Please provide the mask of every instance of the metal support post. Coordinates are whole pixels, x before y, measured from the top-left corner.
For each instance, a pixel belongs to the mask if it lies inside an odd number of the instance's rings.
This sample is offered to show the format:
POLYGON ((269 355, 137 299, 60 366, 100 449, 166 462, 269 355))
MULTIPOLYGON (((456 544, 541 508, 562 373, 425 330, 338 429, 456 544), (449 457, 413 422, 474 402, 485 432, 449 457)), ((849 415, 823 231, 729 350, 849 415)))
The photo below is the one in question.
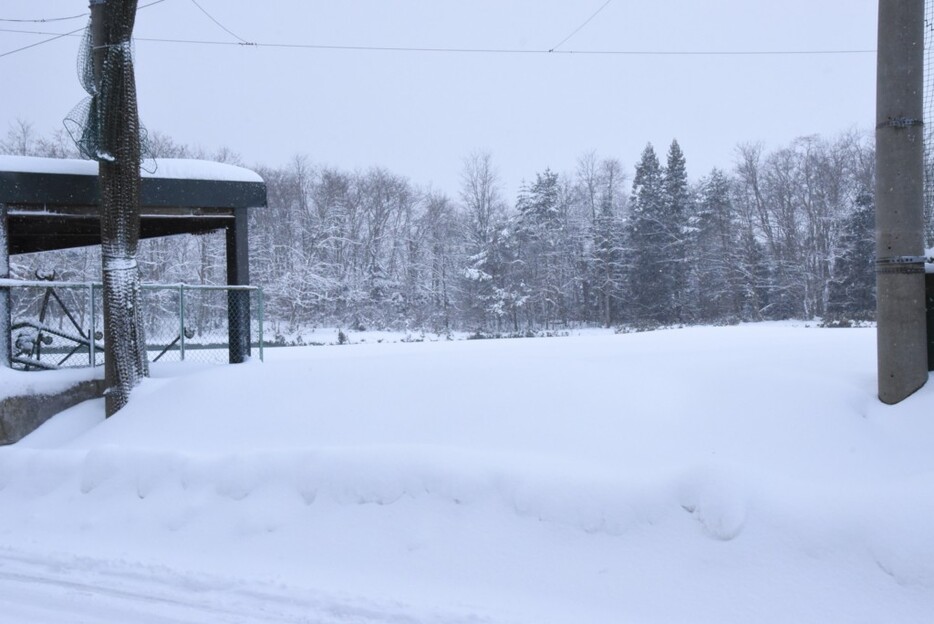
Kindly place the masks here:
POLYGON ((876 197, 878 390, 881 402, 893 404, 903 400, 924 385, 928 378, 923 245, 923 98, 924 0, 879 0, 876 151, 877 165, 876 197))
POLYGON ((89 347, 89 366, 93 367, 96 366, 96 351, 95 322, 96 312, 94 294, 94 284, 89 282, 88 287, 89 331, 88 329, 89 347))
MULTIPOLYGON (((10 290, 7 286, 0 289, 0 366, 10 368, 12 356, 11 347, 11 313, 10 290)), ((0 278, 9 278, 9 237, 8 230, 7 209, 5 204, 0 203, 0 278)))
POLYGON ((262 289, 258 289, 255 291, 258 298, 258 345, 260 361, 264 361, 264 331, 265 309, 264 293, 262 289))
POLYGON ((181 361, 185 360, 186 339, 185 330, 185 325, 186 321, 185 314, 185 306, 184 302, 185 296, 185 284, 179 284, 179 334, 180 356, 181 361))
MULTIPOLYGON (((250 325, 250 292, 246 290, 230 290, 228 294, 228 312, 229 358, 230 363, 243 363, 250 355, 251 344, 250 325)), ((248 222, 247 209, 234 209, 234 223, 227 227, 226 233, 227 285, 249 285, 248 222)))

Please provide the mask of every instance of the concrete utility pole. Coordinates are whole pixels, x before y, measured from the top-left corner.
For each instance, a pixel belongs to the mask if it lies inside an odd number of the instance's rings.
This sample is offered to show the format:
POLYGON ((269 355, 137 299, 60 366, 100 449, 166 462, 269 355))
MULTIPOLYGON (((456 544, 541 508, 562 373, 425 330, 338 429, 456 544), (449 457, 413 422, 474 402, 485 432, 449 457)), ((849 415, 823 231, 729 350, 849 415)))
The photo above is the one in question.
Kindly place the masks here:
POLYGON ((925 384, 928 378, 923 242, 923 130, 924 0, 879 0, 876 153, 877 165, 876 198, 878 387, 880 400, 888 404, 894 404, 906 398, 925 384))

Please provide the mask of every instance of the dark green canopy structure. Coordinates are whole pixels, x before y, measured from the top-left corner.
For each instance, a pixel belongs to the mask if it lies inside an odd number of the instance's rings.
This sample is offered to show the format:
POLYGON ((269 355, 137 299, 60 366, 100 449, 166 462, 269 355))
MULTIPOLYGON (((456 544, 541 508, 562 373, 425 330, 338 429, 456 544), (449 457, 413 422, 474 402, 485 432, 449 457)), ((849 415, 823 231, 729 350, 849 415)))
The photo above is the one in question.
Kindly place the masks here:
MULTIPOLYGON (((248 209, 266 207, 266 186, 258 174, 244 168, 212 162, 192 160, 160 159, 146 162, 142 173, 140 238, 147 238, 181 234, 197 234, 223 229, 226 233, 227 284, 241 286, 249 285, 248 209)), ((0 156, 0 278, 9 278, 9 255, 101 244, 99 208, 98 163, 93 161, 12 156, 0 156)), ((249 302, 245 299, 246 311, 230 309, 231 331, 231 361, 242 361, 249 353, 249 302)), ((6 352, 0 355, 0 361, 9 362, 9 306, 0 306, 7 309, 0 317, 0 343, 6 352)))
MULTIPOLYGON (((10 254, 44 251, 100 244, 97 163, 93 161, 0 156, 0 203, 6 206, 6 221, 10 254)), ((155 161, 155 173, 143 172, 141 208, 142 217, 140 237, 147 238, 186 233, 199 233, 232 227, 239 216, 245 216, 245 209, 266 206, 266 186, 258 175, 243 168, 203 161, 162 159, 155 161)))

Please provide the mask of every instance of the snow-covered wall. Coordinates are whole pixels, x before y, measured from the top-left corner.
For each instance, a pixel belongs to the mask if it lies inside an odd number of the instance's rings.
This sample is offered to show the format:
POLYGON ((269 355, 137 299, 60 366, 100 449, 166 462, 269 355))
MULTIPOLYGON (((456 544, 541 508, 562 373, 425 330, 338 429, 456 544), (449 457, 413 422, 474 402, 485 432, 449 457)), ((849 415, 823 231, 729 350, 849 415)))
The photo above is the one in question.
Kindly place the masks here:
POLYGON ((39 374, 0 368, 0 382, 4 386, 0 392, 0 446, 14 443, 35 430, 54 415, 82 402, 102 396, 104 385, 101 368, 73 370, 39 374))

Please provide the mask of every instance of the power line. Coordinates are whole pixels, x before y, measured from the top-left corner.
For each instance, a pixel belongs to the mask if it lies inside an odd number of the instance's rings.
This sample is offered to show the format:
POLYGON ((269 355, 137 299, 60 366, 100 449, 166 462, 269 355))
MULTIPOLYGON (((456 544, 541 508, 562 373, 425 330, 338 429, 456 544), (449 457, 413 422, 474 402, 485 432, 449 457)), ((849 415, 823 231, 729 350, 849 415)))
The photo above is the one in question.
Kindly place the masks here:
POLYGON ((148 8, 152 6, 157 5, 165 1, 166 0, 155 0, 153 1, 148 3, 137 7, 137 11, 148 8))
POLYGON ((82 18, 87 18, 89 14, 86 12, 81 14, 64 17, 49 18, 23 19, 0 18, 0 22, 27 23, 39 23, 54 22, 67 21, 82 18))
MULTIPOLYGON (((76 34, 84 31, 87 27, 82 27, 66 33, 54 33, 38 31, 27 31, 12 29, 4 29, 0 28, 0 32, 5 32, 40 35, 52 35, 50 38, 9 51, 0 54, 0 58, 12 55, 65 37, 76 36, 76 34)), ((0 19, 0 21, 10 22, 11 21, 61 21, 83 17, 88 17, 87 13, 81 15, 62 18, 55 18, 47 20, 12 20, 0 19)), ((137 10, 141 10, 165 1, 166 0, 155 0, 145 5, 139 6, 137 10)))
POLYGON ((229 29, 216 19, 195 0, 191 0, 192 3, 214 23, 223 30, 238 40, 243 44, 248 44, 250 43, 229 29))
MULTIPOLYGON (((43 23, 67 21, 84 18, 88 18, 89 14, 88 11, 80 14, 70 16, 49 18, 22 19, 4 18, 0 18, 0 22, 19 23, 43 23)), ((165 0, 158 0, 146 5, 138 7, 138 9, 142 9, 164 1, 165 0)))
MULTIPOLYGON (((385 52, 474 54, 535 55, 630 56, 671 56, 675 57, 706 56, 710 57, 725 56, 815 56, 875 54, 876 49, 776 50, 655 50, 643 49, 621 50, 560 50, 501 48, 460 48, 401 46, 334 45, 321 44, 201 40, 168 38, 134 37, 136 41, 143 42, 192 45, 284 49, 385 52)), ((54 35, 54 38, 72 36, 84 29, 64 33, 56 33, 45 31, 0 28, 0 32, 36 35, 54 35)), ((0 56, 11 54, 16 51, 11 51, 0 56)), ((28 47, 39 45, 45 42, 40 42, 28 47)), ((165 0, 157 0, 154 4, 165 0)))
MULTIPOLYGON (((47 39, 25 46, 2 53, 0 53, 0 58, 1 58, 42 45, 62 38, 74 35, 85 30, 85 26, 72 31, 71 32, 59 34, 47 39)), ((5 32, 19 32, 7 29, 0 29, 5 32)))
POLYGON ((686 51, 660 50, 559 50, 540 51, 547 53, 574 55, 610 55, 633 56, 798 56, 821 55, 844 55, 875 54, 877 49, 830 49, 828 50, 744 50, 724 51, 684 50, 686 51))
POLYGON ((602 5, 586 20, 566 37, 548 51, 553 52, 558 48, 569 40, 592 21, 592 20, 610 4, 613 0, 606 0, 606 2, 602 5))
POLYGON ((875 53, 876 49, 804 50, 758 50, 714 51, 688 50, 684 51, 646 50, 555 50, 499 48, 453 48, 431 47, 394 46, 338 45, 291 43, 246 42, 238 43, 234 42, 140 37, 137 41, 147 42, 223 46, 244 46, 266 48, 353 51, 485 54, 543 55, 548 54, 577 55, 663 56, 781 56, 804 55, 846 55, 875 53))

